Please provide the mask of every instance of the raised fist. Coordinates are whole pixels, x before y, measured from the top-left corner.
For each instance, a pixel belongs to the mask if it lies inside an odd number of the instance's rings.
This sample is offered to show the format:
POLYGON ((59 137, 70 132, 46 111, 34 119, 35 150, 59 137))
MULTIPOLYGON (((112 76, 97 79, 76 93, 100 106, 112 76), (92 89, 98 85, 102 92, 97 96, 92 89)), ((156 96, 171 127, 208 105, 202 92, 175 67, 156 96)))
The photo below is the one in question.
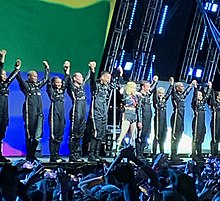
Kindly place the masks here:
POLYGON ((63 65, 64 68, 70 68, 70 62, 69 61, 65 61, 63 65))
POLYGON ((19 59, 17 59, 15 63, 15 69, 20 69, 21 65, 21 60, 19 59))
POLYGON ((88 65, 91 69, 94 69, 96 66, 96 62, 94 61, 90 61, 88 65))
POLYGON ((43 61, 43 65, 44 65, 46 69, 49 69, 49 65, 47 61, 43 61))
POLYGON ((3 49, 0 51, 0 55, 6 55, 7 53, 7 51, 3 49))
POLYGON ((159 78, 156 74, 154 77, 153 75, 153 81, 157 82, 159 78))
POLYGON ((170 77, 169 81, 172 86, 174 83, 174 78, 172 77, 170 77))

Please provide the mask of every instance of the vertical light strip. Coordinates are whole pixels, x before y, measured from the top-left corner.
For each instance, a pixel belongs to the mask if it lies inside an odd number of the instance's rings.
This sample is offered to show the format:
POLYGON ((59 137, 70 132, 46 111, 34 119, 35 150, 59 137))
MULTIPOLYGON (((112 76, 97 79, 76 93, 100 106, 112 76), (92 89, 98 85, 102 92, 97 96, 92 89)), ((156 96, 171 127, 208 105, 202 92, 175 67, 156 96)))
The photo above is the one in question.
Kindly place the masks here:
POLYGON ((163 10, 163 14, 161 20, 159 29, 158 33, 161 34, 162 34, 162 33, 164 26, 166 15, 167 15, 168 7, 166 4, 163 10))

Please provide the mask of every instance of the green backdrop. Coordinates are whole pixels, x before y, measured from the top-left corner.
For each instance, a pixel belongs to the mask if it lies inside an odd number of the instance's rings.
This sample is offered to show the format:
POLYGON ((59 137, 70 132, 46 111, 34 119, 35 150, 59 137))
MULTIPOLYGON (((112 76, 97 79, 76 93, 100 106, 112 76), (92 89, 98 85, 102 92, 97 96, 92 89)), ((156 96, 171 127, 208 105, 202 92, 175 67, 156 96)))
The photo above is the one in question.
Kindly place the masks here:
POLYGON ((47 1, 33 0, 1 0, 0 11, 1 15, 0 20, 0 49, 6 49, 8 53, 6 59, 6 70, 11 70, 16 59, 19 58, 22 60, 22 71, 27 71, 31 69, 36 69, 42 72, 42 61, 47 60, 51 67, 51 71, 56 72, 62 72, 62 65, 65 60, 70 60, 72 65, 72 72, 79 71, 83 73, 87 73, 87 63, 91 60, 96 60, 99 67, 103 51, 106 35, 115 0, 51 0, 47 1))

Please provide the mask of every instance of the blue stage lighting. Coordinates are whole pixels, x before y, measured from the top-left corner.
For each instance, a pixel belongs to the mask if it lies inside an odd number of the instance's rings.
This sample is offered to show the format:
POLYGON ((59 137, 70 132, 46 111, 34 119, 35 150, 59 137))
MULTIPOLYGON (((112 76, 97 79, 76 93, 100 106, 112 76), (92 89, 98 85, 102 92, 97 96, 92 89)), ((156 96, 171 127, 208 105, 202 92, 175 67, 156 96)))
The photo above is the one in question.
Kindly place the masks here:
POLYGON ((202 37, 200 46, 200 50, 204 49, 203 48, 204 43, 207 30, 207 26, 205 26, 204 31, 202 37))
POLYGON ((150 80, 148 81, 152 80, 153 74, 153 64, 155 60, 156 56, 154 55, 152 55, 150 67, 148 75, 147 80, 150 80))
POLYGON ((190 67, 188 72, 188 76, 192 76, 193 74, 193 69, 194 68, 190 67))
POLYGON ((211 12, 212 11, 213 12, 217 12, 218 8, 218 4, 212 4, 211 12))
POLYGON ((124 60, 125 50, 123 50, 121 56, 119 64, 119 66, 122 66, 123 60, 124 60))
POLYGON ((137 4, 137 0, 135 0, 133 7, 131 16, 129 26, 128 30, 129 29, 130 30, 132 26, 134 18, 134 16, 136 9, 137 4))
POLYGON ((207 2, 205 5, 204 9, 208 11, 215 12, 217 12, 218 8, 218 4, 217 4, 213 2, 207 2))
POLYGON ((164 7, 162 16, 160 24, 158 33, 161 34, 162 34, 162 33, 164 26, 166 15, 167 15, 168 7, 166 4, 165 7, 164 7))
POLYGON ((203 70, 201 69, 196 69, 196 71, 195 75, 197 78, 201 78, 202 76, 202 74, 203 70))
POLYGON ((133 62, 126 62, 124 69, 125 70, 130 71, 131 70, 133 66, 133 62))

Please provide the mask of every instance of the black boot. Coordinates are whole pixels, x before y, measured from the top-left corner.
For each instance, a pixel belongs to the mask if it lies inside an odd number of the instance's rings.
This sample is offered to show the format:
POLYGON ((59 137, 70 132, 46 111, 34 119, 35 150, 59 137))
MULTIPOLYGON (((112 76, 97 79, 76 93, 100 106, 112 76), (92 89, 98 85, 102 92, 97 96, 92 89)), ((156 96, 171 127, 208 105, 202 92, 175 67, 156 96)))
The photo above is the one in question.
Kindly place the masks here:
POLYGON ((54 142, 50 142, 50 154, 51 154, 50 158, 50 162, 61 163, 61 162, 65 162, 65 160, 60 157, 59 154, 60 143, 58 142, 52 141, 54 142))
POLYGON ((197 145, 197 154, 200 161, 204 161, 204 157, 202 153, 202 145, 203 144, 199 143, 197 145))
POLYGON ((145 148, 143 146, 144 144, 142 142, 136 141, 136 155, 138 159, 143 160, 145 159, 143 155, 143 150, 141 149, 145 148))
POLYGON ((159 145, 160 153, 164 153, 164 143, 159 143, 159 145))
POLYGON ((103 160, 100 156, 101 142, 101 140, 96 140, 96 151, 95 158, 96 156, 96 161, 102 161, 103 160))
POLYGON ((210 145, 211 149, 211 155, 215 157, 218 156, 218 143, 217 143, 212 140, 211 141, 210 145))
POLYGON ((0 162, 10 162, 10 160, 6 158, 2 155, 2 142, 0 142, 0 162))
POLYGON ((90 152, 88 157, 88 161, 96 161, 95 152, 96 154, 96 139, 92 138, 91 141, 90 148, 90 152))
POLYGON ((154 139, 153 142, 153 149, 152 147, 153 151, 153 156, 155 156, 157 152, 157 139, 154 139))
POLYGON ((34 139, 27 139, 26 142, 26 160, 29 161, 33 162, 34 161, 33 150, 32 152, 33 142, 32 144, 33 140, 34 139))
POLYGON ((31 154, 34 160, 39 161, 39 159, 37 159, 36 155, 35 157, 36 153, 36 150, 38 145, 38 141, 34 139, 32 142, 32 145, 31 154))
POLYGON ((70 153, 71 153, 69 158, 69 162, 82 162, 85 160, 81 159, 82 151, 80 143, 80 140, 71 140, 69 145, 70 153))
POLYGON ((177 151, 178 143, 176 141, 172 141, 171 144, 171 161, 176 162, 181 162, 182 161, 177 153, 177 151))

